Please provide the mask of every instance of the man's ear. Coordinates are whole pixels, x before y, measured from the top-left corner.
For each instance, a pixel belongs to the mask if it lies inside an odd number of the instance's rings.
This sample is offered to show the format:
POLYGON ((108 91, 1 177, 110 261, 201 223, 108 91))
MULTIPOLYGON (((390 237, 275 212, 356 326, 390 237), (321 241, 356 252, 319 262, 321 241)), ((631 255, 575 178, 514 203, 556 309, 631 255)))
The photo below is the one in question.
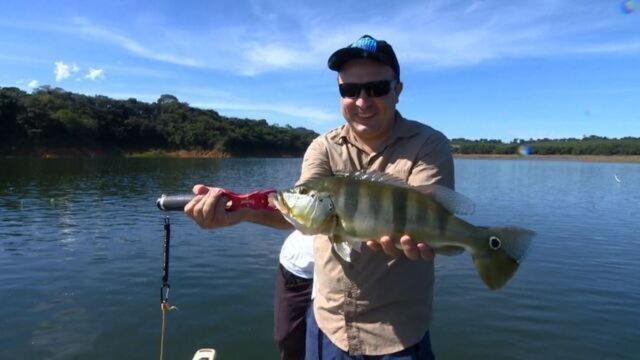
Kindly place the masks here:
POLYGON ((396 96, 396 103, 400 102, 399 101, 399 97, 403 89, 403 83, 399 81, 395 87, 394 91, 396 96))

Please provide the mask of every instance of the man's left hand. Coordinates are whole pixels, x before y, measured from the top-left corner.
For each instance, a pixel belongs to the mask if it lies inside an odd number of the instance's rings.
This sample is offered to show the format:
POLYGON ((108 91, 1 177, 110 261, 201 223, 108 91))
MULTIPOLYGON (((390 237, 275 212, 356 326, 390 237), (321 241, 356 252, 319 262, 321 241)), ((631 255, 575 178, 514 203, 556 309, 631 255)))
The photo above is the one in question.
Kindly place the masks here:
POLYGON ((435 254, 432 248, 422 242, 417 244, 407 235, 403 235, 400 240, 401 250, 397 248, 393 240, 388 236, 383 236, 378 242, 371 240, 367 241, 366 243, 369 248, 375 251, 383 250, 387 254, 392 257, 396 258, 404 254, 408 258, 412 260, 417 260, 421 259, 426 260, 433 260, 435 254))

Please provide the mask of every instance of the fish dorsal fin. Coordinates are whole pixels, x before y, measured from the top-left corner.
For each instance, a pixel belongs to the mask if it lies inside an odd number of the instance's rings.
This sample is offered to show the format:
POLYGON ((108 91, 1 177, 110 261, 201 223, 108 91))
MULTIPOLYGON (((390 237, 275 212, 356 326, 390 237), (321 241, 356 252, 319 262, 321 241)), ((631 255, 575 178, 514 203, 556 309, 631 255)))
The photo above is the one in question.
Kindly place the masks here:
POLYGON ((384 183, 396 186, 414 189, 427 195, 433 198, 439 203, 453 214, 466 215, 475 213, 475 205, 471 199, 444 186, 436 184, 411 186, 402 179, 396 176, 377 171, 367 171, 361 170, 353 173, 336 173, 336 176, 339 176, 358 180, 384 183))
POLYGON ((378 171, 369 171, 361 170, 356 172, 350 173, 336 173, 336 176, 344 177, 353 179, 358 180, 374 182, 379 182, 402 187, 409 187, 409 185, 402 179, 393 175, 388 174, 378 171))
POLYGON ((471 199, 444 186, 436 184, 432 184, 428 185, 422 185, 414 187, 413 188, 435 199, 439 203, 453 214, 466 215, 474 214, 475 209, 475 205, 471 199))

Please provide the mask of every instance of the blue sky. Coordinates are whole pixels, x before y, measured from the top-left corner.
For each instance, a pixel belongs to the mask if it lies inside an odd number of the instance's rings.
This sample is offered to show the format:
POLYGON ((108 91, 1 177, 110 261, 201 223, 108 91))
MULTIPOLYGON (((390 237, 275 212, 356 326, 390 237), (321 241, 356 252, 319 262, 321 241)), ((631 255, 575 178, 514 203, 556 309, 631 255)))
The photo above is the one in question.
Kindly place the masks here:
POLYGON ((323 132, 342 124, 335 74, 326 67, 328 55, 365 34, 389 41, 396 50, 405 87, 398 107, 405 117, 421 121, 442 131, 451 138, 542 138, 579 137, 592 134, 613 137, 640 136, 640 0, 628 1, 586 0, 503 1, 493 0, 371 1, 367 2, 329 1, 25 1, 0 1, 0 86, 17 86, 26 90, 46 84, 86 94, 153 101, 166 92, 194 106, 214 109, 224 115, 262 119, 282 125, 302 126, 323 132))

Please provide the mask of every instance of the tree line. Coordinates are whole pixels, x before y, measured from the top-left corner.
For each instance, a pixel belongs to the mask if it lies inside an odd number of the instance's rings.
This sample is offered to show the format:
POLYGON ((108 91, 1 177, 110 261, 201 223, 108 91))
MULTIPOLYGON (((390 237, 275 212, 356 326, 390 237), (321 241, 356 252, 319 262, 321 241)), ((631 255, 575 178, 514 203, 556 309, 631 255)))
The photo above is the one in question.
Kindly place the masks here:
POLYGON ((169 150, 212 150, 233 155, 302 155, 310 142, 319 135, 313 131, 299 127, 269 125, 266 120, 252 120, 222 116, 213 110, 205 110, 192 107, 171 95, 162 95, 156 102, 148 103, 134 99, 118 100, 103 96, 86 96, 47 86, 43 86, 29 93, 14 87, 0 87, 0 154, 6 155, 32 153, 37 149, 74 148, 100 149, 110 153, 133 152, 142 152, 154 149, 169 150))
MULTIPOLYGON (((148 103, 134 99, 118 100, 103 96, 90 96, 72 93, 59 88, 44 86, 29 93, 14 87, 0 87, 0 154, 9 155, 34 153, 38 149, 75 148, 101 149, 110 153, 133 152, 142 152, 150 150, 195 150, 216 151, 234 156, 301 155, 310 143, 318 134, 313 131, 299 127, 269 125, 266 120, 252 120, 221 116, 216 111, 194 108, 172 95, 161 95, 156 102, 148 103)), ((549 155, 553 154, 574 155, 640 155, 640 137, 609 138, 592 135, 581 138, 551 139, 514 139, 510 142, 490 139, 472 140, 457 138, 451 140, 453 152, 459 154, 532 154, 549 155)))
POLYGON ((451 139, 451 144, 454 153, 463 154, 491 154, 508 155, 512 154, 529 155, 640 155, 640 138, 636 137, 610 138, 592 135, 579 138, 573 138, 551 139, 546 138, 540 139, 514 139, 509 142, 504 142, 500 140, 489 139, 469 140, 462 138, 451 139))

